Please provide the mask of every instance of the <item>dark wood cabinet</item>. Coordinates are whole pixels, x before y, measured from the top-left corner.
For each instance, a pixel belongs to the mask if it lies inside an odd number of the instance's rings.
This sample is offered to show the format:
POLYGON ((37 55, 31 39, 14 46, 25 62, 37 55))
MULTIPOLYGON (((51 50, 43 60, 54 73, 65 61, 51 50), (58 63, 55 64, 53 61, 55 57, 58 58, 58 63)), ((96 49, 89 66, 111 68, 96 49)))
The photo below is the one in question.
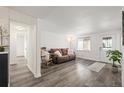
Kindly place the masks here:
POLYGON ((0 53, 0 87, 8 87, 8 53, 0 53))

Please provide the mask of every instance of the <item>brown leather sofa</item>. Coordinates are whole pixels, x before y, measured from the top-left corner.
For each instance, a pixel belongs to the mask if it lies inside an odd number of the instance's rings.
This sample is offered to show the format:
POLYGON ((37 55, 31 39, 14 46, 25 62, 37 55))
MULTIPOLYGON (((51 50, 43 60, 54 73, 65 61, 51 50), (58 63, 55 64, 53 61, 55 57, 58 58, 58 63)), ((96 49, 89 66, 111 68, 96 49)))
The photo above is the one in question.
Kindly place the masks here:
POLYGON ((49 52, 51 56, 53 63, 57 64, 70 61, 73 60, 77 59, 76 58, 76 57, 75 53, 71 54, 68 53, 68 48, 53 48, 55 49, 50 49, 49 52), (63 55, 60 57, 55 54, 56 50, 57 51, 58 51, 63 55))

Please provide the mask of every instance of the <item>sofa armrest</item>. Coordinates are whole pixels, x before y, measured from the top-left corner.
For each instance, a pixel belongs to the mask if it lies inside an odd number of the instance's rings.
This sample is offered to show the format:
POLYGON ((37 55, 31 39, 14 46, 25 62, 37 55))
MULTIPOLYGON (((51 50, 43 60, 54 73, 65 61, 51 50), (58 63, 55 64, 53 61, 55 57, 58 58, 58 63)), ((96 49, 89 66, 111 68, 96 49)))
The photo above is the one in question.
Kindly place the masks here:
POLYGON ((75 55, 77 54, 73 51, 69 51, 68 54, 72 54, 75 55))
POLYGON ((77 53, 73 52, 74 55, 77 53))

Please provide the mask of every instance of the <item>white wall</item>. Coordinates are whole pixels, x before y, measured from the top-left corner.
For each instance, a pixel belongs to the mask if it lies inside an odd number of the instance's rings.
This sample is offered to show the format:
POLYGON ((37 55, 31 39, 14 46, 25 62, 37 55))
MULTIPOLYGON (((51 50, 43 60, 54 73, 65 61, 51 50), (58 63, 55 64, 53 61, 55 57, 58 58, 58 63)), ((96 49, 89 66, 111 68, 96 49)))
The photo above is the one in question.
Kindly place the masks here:
POLYGON ((7 28, 8 30, 8 21, 9 23, 8 18, 9 20, 8 13, 8 9, 4 7, 0 7, 0 13, 1 11, 0 16, 0 25, 1 25, 7 28))
POLYGON ((34 26, 30 26, 28 32, 28 38, 27 42, 28 40, 27 49, 27 59, 28 57, 27 65, 31 71, 31 72, 35 74, 36 70, 36 61, 37 63, 36 58, 36 35, 35 37, 36 34, 35 29, 36 31, 36 27, 34 26))
POLYGON ((47 47, 48 49, 51 48, 67 48, 68 46, 67 38, 65 34, 59 34, 54 32, 50 32, 51 29, 47 30, 42 29, 42 25, 44 24, 42 20, 40 19, 39 18, 38 23, 39 27, 38 28, 40 31, 40 43, 41 41, 40 46, 43 47, 47 47))
POLYGON ((99 49, 101 41, 100 38, 101 35, 109 35, 110 34, 115 35, 116 42, 115 46, 116 45, 115 47, 117 47, 115 48, 121 50, 121 32, 119 31, 112 31, 108 32, 110 31, 103 33, 99 33, 86 35, 82 35, 82 37, 90 37, 91 41, 91 51, 77 51, 77 57, 88 59, 92 60, 101 61, 100 57, 100 53, 99 49))
POLYGON ((16 59, 15 61, 16 57, 16 42, 15 44, 16 40, 16 31, 13 24, 11 22, 10 24, 10 64, 16 64, 16 59))
POLYGON ((68 47, 67 44, 67 39, 65 35, 58 34, 47 31, 42 31, 41 34, 41 47, 54 48, 63 48, 68 47))

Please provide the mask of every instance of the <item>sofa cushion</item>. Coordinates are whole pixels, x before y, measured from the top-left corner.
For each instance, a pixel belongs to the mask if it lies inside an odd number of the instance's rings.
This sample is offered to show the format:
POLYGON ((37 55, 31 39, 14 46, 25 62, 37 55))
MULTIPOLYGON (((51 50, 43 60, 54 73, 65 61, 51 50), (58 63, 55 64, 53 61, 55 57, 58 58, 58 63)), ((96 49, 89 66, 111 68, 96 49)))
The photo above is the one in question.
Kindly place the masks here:
POLYGON ((67 54, 66 56, 58 57, 58 62, 56 63, 60 63, 64 62, 69 61, 69 56, 67 54))
POLYGON ((68 55, 68 48, 62 48, 61 51, 62 51, 62 55, 68 55))

